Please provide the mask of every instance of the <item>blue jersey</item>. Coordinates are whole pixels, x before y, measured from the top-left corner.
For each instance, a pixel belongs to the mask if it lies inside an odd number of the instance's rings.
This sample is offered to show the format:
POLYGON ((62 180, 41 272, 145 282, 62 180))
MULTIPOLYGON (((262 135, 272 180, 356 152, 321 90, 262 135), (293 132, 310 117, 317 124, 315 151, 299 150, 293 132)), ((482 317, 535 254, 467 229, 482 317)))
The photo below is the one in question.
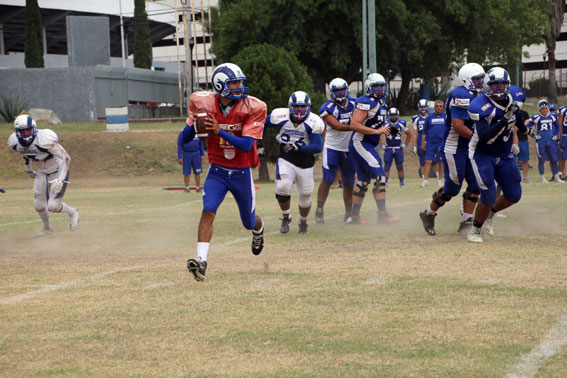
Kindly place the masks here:
POLYGON ((515 123, 515 119, 506 120, 504 116, 514 102, 510 93, 505 100, 497 102, 483 94, 472 101, 468 109, 470 119, 474 122, 473 134, 470 141, 469 148, 469 157, 472 158, 477 154, 499 157, 512 157, 511 147, 513 140, 513 130, 515 123))
POLYGON ((554 135, 558 135, 559 130, 559 126, 556 115, 548 112, 548 116, 544 116, 540 114, 535 114, 530 117, 526 127, 535 127, 535 131, 537 135, 541 136, 541 141, 551 141, 551 139, 554 135))
POLYGON ((434 113, 428 116, 425 121, 423 126, 423 130, 427 143, 441 143, 444 138, 446 127, 446 113, 442 112, 441 114, 434 113))
POLYGON ((200 156, 204 156, 204 144, 200 138, 199 140, 198 136, 194 136, 196 137, 187 143, 183 143, 183 131, 181 131, 179 135, 177 140, 178 150, 178 158, 182 158, 182 152, 200 152, 200 156))
POLYGON ((444 152, 454 154, 458 152, 462 153, 466 153, 468 150, 469 139, 463 137, 456 133, 452 127, 452 118, 465 120, 464 121, 465 126, 472 130, 473 126, 473 122, 469 118, 468 111, 468 107, 473 99, 477 97, 477 93, 469 90, 461 86, 454 89, 449 96, 446 102, 445 108, 446 116, 446 127, 444 139, 444 152))
POLYGON ((417 130, 417 135, 416 144, 418 148, 421 146, 423 134, 423 126, 426 119, 428 115, 422 116, 424 115, 419 114, 417 115, 412 116, 411 120, 413 127, 414 130, 417 130))
MULTIPOLYGON (((367 95, 359 97, 356 101, 355 108, 368 112, 367 117, 363 122, 365 126, 375 129, 382 127, 385 123, 387 108, 386 104, 383 100, 379 100, 367 95)), ((352 138, 361 141, 366 142, 375 147, 379 144, 380 139, 380 135, 366 135, 355 132, 352 138)))
POLYGON ((562 116, 562 124, 559 125, 561 129, 561 132, 563 136, 567 136, 567 106, 563 106, 559 108, 558 114, 562 116))
MULTIPOLYGON (((345 108, 342 107, 335 102, 329 101, 325 102, 321 107, 319 111, 319 116, 323 119, 328 115, 333 116, 339 123, 347 125, 350 124, 355 105, 356 99, 350 96, 345 108)), ((348 145, 353 131, 339 131, 327 125, 326 124, 325 147, 344 152, 348 151, 348 145)))
POLYGON ((394 127, 398 129, 398 133, 394 136, 390 134, 386 136, 386 143, 387 147, 400 147, 402 143, 402 139, 403 133, 407 132, 408 128, 407 127, 407 122, 404 120, 399 120, 393 124, 389 121, 385 122, 387 126, 394 127))

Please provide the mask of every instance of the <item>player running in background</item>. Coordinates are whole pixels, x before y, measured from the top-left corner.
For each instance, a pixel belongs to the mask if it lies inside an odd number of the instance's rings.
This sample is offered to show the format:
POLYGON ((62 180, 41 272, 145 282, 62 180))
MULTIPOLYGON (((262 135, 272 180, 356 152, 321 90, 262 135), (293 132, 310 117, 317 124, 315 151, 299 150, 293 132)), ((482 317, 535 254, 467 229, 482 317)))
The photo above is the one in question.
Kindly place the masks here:
POLYGON ((357 181, 353 191, 353 201, 351 217, 347 218, 347 223, 354 224, 360 223, 360 209, 370 182, 374 180, 372 192, 378 208, 378 223, 391 223, 398 222, 400 218, 391 216, 386 210, 386 178, 381 159, 376 149, 379 144, 381 134, 391 135, 391 128, 385 125, 387 109, 385 98, 387 94, 387 84, 383 76, 373 72, 366 78, 364 86, 364 95, 357 99, 350 126, 354 133, 349 144, 349 152, 352 156, 357 176, 357 181))
POLYGON ((459 231, 467 230, 472 224, 472 216, 480 191, 477 184, 468 155, 468 144, 472 135, 473 124, 469 117, 467 110, 470 103, 476 97, 483 88, 485 70, 477 63, 468 63, 461 67, 458 74, 459 86, 452 91, 447 100, 445 109, 446 113, 446 129, 444 141, 444 158, 445 180, 444 187, 433 194, 433 200, 428 208, 420 213, 420 218, 427 233, 431 235, 436 235, 435 226, 435 219, 438 210, 460 192, 463 180, 467 182, 468 186, 463 196, 463 213, 459 231))
POLYGON ((550 161, 550 165, 553 175, 553 181, 561 183, 565 182, 559 176, 558 170, 559 150, 558 142, 561 140, 559 136, 560 130, 559 125, 557 121, 557 117, 549 112, 550 103, 546 100, 542 99, 538 103, 539 114, 532 115, 526 125, 527 127, 534 128, 534 132, 536 141, 536 151, 538 155, 538 168, 542 183, 548 183, 544 175, 545 170, 544 165, 546 161, 550 161))
POLYGON ((443 187, 443 154, 442 147, 446 126, 446 115, 443 109, 443 102, 440 100, 436 100, 434 107, 434 113, 429 115, 426 119, 423 125, 423 136, 421 144, 421 150, 425 152, 424 178, 421 187, 427 186, 432 163, 437 177, 439 187, 443 187))
POLYGON ((323 145, 321 134, 326 126, 319 116, 311 112, 311 101, 307 93, 300 91, 296 91, 289 97, 288 108, 275 108, 266 121, 266 127, 276 127, 280 129, 275 139, 281 144, 276 169, 276 184, 275 189, 276 197, 283 214, 281 221, 280 233, 285 234, 289 232, 289 225, 292 219, 291 214, 291 192, 294 182, 297 191, 299 212, 299 234, 308 234, 307 219, 310 211, 314 186, 313 169, 315 161, 314 154, 321 152, 323 145))
POLYGON ((562 106, 558 111, 558 123, 560 127, 560 131, 559 134, 560 138, 559 149, 559 165, 558 169, 560 178, 564 181, 567 177, 567 166, 566 162, 567 158, 567 106, 562 106))
POLYGON ((187 260, 187 267, 197 281, 204 281, 207 267, 207 258, 213 231, 213 223, 217 210, 228 192, 232 194, 238 206, 241 220, 244 227, 252 232, 252 252, 255 256, 261 253, 264 243, 264 225, 262 220, 255 212, 255 190, 250 167, 258 164, 255 140, 261 139, 267 111, 266 104, 258 99, 248 95, 249 89, 246 85, 246 77, 237 65, 230 63, 218 65, 213 72, 211 82, 215 92, 198 91, 191 94, 189 114, 183 133, 183 144, 192 141, 196 134, 193 123, 197 109, 205 109, 209 115, 205 120, 209 134, 207 141, 208 158, 210 166, 203 188, 203 208, 198 231, 197 258, 187 260))
POLYGON ((413 128, 413 153, 417 155, 419 160, 419 174, 423 181, 427 179, 424 174, 425 156, 425 150, 421 149, 423 137, 423 125, 428 115, 428 103, 426 99, 420 99, 418 102, 418 114, 411 117, 411 121, 413 128))
POLYGON ((522 193, 520 171, 512 153, 513 131, 515 124, 519 133, 527 134, 529 131, 522 122, 516 122, 516 117, 521 117, 519 110, 525 99, 518 102, 514 101, 515 95, 519 91, 523 94, 519 88, 510 86, 510 77, 507 71, 500 67, 494 67, 486 73, 483 94, 472 101, 468 109, 470 119, 474 122, 473 133, 469 146, 469 156, 474 173, 481 192, 480 201, 476 207, 473 224, 467 235, 467 240, 473 242, 483 242, 481 229, 484 223, 486 234, 493 235, 493 218, 496 213, 515 204, 520 200, 522 193), (502 193, 498 195, 496 185, 501 189, 502 193))
POLYGON ((404 161, 404 153, 403 149, 411 142, 412 133, 407 126, 406 121, 399 118, 399 110, 396 108, 390 108, 387 113, 388 119, 386 125, 390 127, 390 134, 385 137, 385 142, 382 146, 385 151, 384 154, 384 167, 386 178, 386 184, 388 184, 390 169, 392 162, 395 161, 396 166, 398 173, 400 187, 405 187, 404 178, 404 169, 403 165, 404 161), (406 136, 405 142, 402 142, 402 134, 403 132, 406 136))
POLYGON ((34 195, 34 206, 43 224, 43 229, 36 235, 43 236, 53 234, 53 229, 50 218, 50 213, 66 213, 70 219, 70 231, 76 231, 79 226, 79 214, 78 209, 72 207, 63 201, 69 178, 69 169, 71 158, 65 149, 58 142, 58 136, 51 129, 37 129, 35 120, 29 115, 20 115, 14 121, 14 133, 8 138, 8 145, 15 151, 23 155, 26 172, 34 179, 33 189, 34 195))
POLYGON ((204 164, 204 143, 197 136, 192 140, 187 143, 183 144, 183 130, 179 134, 177 141, 178 151, 178 162, 182 165, 184 178, 185 192, 190 192, 190 175, 192 170, 194 172, 196 192, 201 192, 200 181, 200 175, 202 172, 202 164, 204 164))
POLYGON ((344 222, 350 217, 352 204, 352 193, 354 182, 354 167, 348 151, 348 145, 352 134, 350 123, 356 99, 349 96, 350 92, 347 82, 340 78, 334 78, 329 85, 331 100, 324 103, 319 110, 319 115, 326 124, 326 132, 322 155, 322 163, 323 177, 317 192, 317 206, 315 214, 316 223, 324 223, 324 207, 329 191, 339 171, 342 180, 343 196, 345 211, 344 222))

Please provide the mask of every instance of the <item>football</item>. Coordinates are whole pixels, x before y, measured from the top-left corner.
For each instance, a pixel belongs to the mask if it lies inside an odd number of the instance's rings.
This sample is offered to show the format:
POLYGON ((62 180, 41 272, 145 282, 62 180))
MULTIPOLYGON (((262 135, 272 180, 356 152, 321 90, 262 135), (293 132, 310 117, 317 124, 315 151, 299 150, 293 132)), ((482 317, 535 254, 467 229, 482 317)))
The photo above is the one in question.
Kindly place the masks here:
POLYGON ((194 117, 195 121, 194 120, 195 129, 197 136, 202 139, 206 138, 210 135, 206 129, 206 125, 205 121, 209 114, 206 109, 202 108, 200 108, 195 111, 194 117))

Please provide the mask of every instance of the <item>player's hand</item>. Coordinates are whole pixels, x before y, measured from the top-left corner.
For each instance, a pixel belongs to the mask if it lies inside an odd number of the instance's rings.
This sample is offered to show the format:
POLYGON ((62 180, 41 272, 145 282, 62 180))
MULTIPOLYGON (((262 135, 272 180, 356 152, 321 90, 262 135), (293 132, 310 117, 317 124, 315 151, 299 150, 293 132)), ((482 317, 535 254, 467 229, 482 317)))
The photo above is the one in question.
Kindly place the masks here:
POLYGON ((201 156, 201 164, 204 164, 205 162, 205 156, 201 156))
POLYGON ((529 127, 529 129, 528 127, 524 133, 527 136, 531 136, 529 137, 535 138, 535 130, 533 128, 529 127))
POLYGON ((386 144, 382 144, 381 147, 382 149, 386 150, 387 149, 387 145, 386 144))
POLYGON ((551 139, 554 143, 555 142, 558 140, 558 136, 557 135, 553 135, 551 139))
POLYGON ((540 141, 542 139, 542 135, 538 134, 535 135, 535 140, 538 141, 540 141))
POLYGON ((406 148, 406 144, 402 143, 401 146, 402 149, 405 149, 406 148))
POLYGON ((298 151, 299 149, 299 148, 296 144, 292 143, 285 143, 283 146, 283 148, 284 152, 288 153, 294 151, 298 151))
POLYGON ((263 147, 258 147, 257 152, 258 156, 265 156, 265 148, 263 147))
POLYGON ((48 182, 51 184, 51 192, 55 194, 57 194, 61 191, 63 187, 64 181, 59 178, 55 179, 48 182))
POLYGON ((520 149, 518 144, 512 144, 511 149, 511 150, 514 155, 518 155, 520 153, 520 149))
POLYGON ((519 106, 517 104, 513 103, 512 103, 505 114, 504 117, 508 122, 515 120, 515 113, 519 110, 519 106))
POLYGON ((412 150, 415 155, 419 154, 418 153, 417 147, 415 146, 413 146, 412 150))
POLYGON ((218 135, 220 131, 220 126, 217 121, 215 117, 209 115, 205 120, 206 128, 206 130, 215 134, 216 135, 218 135))
POLYGON ((36 172, 32 170, 26 170, 25 172, 33 179, 35 179, 37 176, 36 172))
POLYGON ((391 133, 390 127, 388 126, 383 126, 379 128, 378 127, 376 134, 383 134, 390 135, 391 133))
POLYGON ((183 158, 179 158, 178 161, 181 166, 183 163, 183 158))

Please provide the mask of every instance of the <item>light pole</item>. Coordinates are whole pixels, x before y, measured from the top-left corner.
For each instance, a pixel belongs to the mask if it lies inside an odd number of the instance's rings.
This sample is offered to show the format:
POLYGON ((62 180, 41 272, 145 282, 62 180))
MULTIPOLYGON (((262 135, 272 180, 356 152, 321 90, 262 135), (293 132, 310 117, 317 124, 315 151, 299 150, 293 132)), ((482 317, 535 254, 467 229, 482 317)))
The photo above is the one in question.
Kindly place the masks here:
POLYGON ((119 0, 120 20, 121 40, 121 45, 122 61, 122 65, 124 68, 126 64, 125 62, 126 58, 125 55, 124 36, 124 28, 122 11, 121 0, 119 0))

